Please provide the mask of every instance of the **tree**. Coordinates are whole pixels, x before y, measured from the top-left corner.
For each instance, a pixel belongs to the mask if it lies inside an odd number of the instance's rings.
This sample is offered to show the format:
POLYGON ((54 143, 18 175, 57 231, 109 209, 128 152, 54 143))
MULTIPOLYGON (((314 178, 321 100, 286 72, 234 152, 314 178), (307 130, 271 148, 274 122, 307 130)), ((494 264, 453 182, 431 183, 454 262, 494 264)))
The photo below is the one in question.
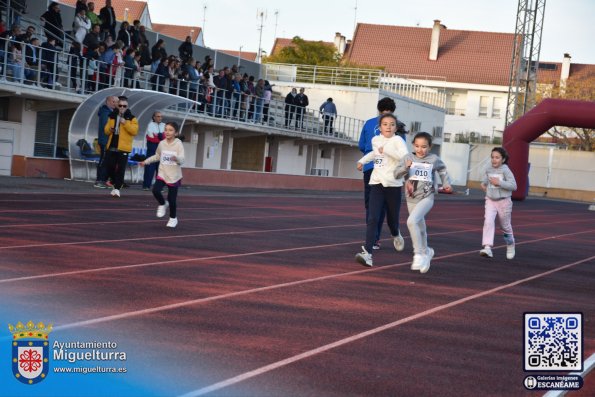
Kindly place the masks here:
POLYGON ((266 63, 281 63, 324 66, 339 66, 340 57, 335 48, 332 44, 325 43, 321 41, 307 41, 296 35, 292 40, 292 45, 282 48, 280 52, 267 57, 264 61, 266 63))
MULTIPOLYGON (((538 102, 546 98, 569 99, 587 101, 595 101, 595 70, 589 72, 575 75, 570 77, 564 82, 558 81, 550 85, 546 85, 542 86, 537 98, 538 102)), ((595 151, 595 129, 564 127, 554 127, 545 133, 550 136, 554 142, 560 142, 571 149, 587 151, 595 151)))

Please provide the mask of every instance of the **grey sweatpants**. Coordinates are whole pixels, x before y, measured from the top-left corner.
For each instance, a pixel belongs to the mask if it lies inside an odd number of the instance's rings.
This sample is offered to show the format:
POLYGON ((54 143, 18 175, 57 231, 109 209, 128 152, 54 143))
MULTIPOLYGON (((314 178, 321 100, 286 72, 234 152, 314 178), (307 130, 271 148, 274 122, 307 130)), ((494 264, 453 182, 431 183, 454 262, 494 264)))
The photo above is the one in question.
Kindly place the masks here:
POLYGON ((433 194, 417 202, 413 202, 407 199, 407 205, 409 213, 409 216, 407 220, 407 224, 412 242, 414 254, 426 254, 428 246, 427 243, 427 235, 425 217, 432 208, 434 204, 434 196, 433 194))

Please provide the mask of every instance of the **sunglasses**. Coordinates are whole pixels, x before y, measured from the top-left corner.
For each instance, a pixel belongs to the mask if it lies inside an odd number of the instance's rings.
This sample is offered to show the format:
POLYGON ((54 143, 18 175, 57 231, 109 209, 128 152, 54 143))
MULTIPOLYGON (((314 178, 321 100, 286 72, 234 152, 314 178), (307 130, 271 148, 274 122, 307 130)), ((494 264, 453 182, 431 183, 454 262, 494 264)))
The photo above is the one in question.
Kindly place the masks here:
POLYGON ((125 105, 118 105, 119 108, 126 108, 129 106, 125 105))

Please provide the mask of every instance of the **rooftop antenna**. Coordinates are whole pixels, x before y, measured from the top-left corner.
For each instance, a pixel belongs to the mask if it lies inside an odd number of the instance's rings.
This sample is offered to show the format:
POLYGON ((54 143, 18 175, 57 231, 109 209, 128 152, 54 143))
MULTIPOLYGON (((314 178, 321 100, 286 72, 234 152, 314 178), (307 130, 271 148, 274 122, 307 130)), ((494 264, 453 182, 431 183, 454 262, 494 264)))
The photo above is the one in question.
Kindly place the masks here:
POLYGON ((206 15, 207 7, 206 2, 203 7, 203 21, 202 26, 203 36, 204 34, 206 22, 206 15))
POLYGON ((274 15, 275 13, 275 22, 274 39, 278 38, 277 37, 277 28, 278 22, 279 10, 275 10, 274 15))
POLYGON ((357 25, 357 0, 355 0, 354 15, 354 33, 357 25))
POLYGON ((262 39, 262 35, 264 24, 264 20, 265 20, 267 16, 266 14, 266 10, 257 10, 257 19, 260 19, 260 23, 258 29, 260 33, 259 32, 259 37, 258 52, 256 61, 257 63, 261 63, 262 53, 262 49, 261 45, 262 39))

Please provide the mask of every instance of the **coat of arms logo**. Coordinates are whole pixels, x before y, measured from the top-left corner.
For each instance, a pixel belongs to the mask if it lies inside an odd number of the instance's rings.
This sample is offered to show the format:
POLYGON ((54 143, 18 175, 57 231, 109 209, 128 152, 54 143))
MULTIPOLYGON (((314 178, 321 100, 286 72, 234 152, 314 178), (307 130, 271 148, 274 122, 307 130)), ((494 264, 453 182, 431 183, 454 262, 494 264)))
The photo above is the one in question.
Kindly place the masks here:
POLYGON ((24 325, 20 321, 14 326, 9 323, 9 329, 13 336, 12 341, 12 368, 14 376, 22 383, 30 385, 38 383, 45 379, 49 370, 49 334, 53 328, 51 324, 47 326, 42 322, 36 324, 31 321, 24 325))

